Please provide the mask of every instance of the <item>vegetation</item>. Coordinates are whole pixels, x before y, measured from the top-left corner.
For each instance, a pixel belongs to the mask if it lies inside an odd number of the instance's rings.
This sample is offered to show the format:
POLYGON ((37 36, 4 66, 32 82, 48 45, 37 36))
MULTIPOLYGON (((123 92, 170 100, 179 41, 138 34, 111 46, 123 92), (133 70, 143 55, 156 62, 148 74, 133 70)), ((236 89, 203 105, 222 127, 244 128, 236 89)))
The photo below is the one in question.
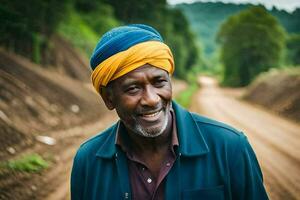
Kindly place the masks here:
POLYGON ((134 23, 145 23, 151 25, 160 31, 166 42, 172 49, 176 62, 176 69, 175 76, 182 78, 186 78, 186 72, 196 66, 200 65, 200 51, 198 47, 194 36, 191 31, 187 20, 180 10, 169 8, 165 0, 156 1, 146 0, 138 1, 134 0, 122 1, 112 0, 110 1, 106 0, 90 1, 80 0, 52 1, 48 0, 44 1, 30 0, 23 3, 15 0, 10 1, 5 0, 0 6, 1 27, 0 32, 0 45, 10 50, 28 57, 37 63, 48 64, 51 60, 51 50, 51 36, 57 33, 65 38, 89 57, 99 38, 102 34, 113 27, 123 24, 134 23))
POLYGON ((185 90, 181 92, 176 96, 175 97, 175 101, 185 108, 189 108, 190 106, 191 101, 192 97, 195 93, 197 90, 199 86, 197 82, 197 74, 199 73, 199 69, 197 68, 193 68, 187 75, 187 80, 188 86, 185 90))
POLYGON ((6 161, 8 162, 4 164, 1 166, 12 170, 28 172, 38 172, 48 167, 49 165, 49 163, 43 159, 40 155, 36 154, 27 154, 29 155, 24 155, 24 156, 17 159, 6 161))
POLYGON ((68 15, 62 20, 58 28, 57 32, 65 38, 72 44, 83 52, 84 52, 87 57, 90 57, 101 35, 108 30, 116 26, 120 25, 120 23, 115 17, 113 13, 113 8, 109 5, 105 4, 100 1, 90 1, 76 0, 73 5, 71 9, 69 9, 68 15))
MULTIPOLYGON (((203 45, 203 52, 205 56, 211 58, 215 54, 218 47, 215 41, 215 37, 222 23, 224 23, 227 18, 235 14, 252 6, 251 4, 237 4, 217 2, 196 2, 191 4, 182 4, 176 5, 176 9, 177 8, 183 11, 189 22, 198 39, 200 39, 203 45)), ((271 15, 275 16, 285 29, 289 33, 300 33, 300 7, 291 13, 283 10, 279 10, 274 7, 268 11, 271 15)), ((209 61, 215 64, 212 60, 209 61)))
POLYGON ((182 92, 177 96, 175 97, 175 101, 178 103, 182 106, 186 108, 189 108, 190 106, 192 95, 195 94, 196 90, 198 89, 198 85, 196 83, 192 83, 194 84, 189 85, 187 89, 182 92))
POLYGON ((45 52, 48 47, 48 39, 55 31, 59 23, 64 16, 71 1, 47 0, 43 1, 33 0, 24 1, 12 0, 2 0, 0 6, 0 21, 1 25, 0 32, 0 44, 10 50, 28 57, 37 62, 41 62, 42 52, 45 52))
POLYGON ((121 21, 125 23, 145 23, 150 25, 156 28, 162 35, 165 40, 165 42, 169 45, 173 52, 176 66, 175 76, 182 79, 187 79, 186 75, 193 67, 201 65, 201 61, 200 57, 201 53, 196 41, 196 38, 193 34, 190 28, 188 21, 180 10, 168 8, 165 0, 154 1, 150 0, 141 0, 143 1, 132 0, 126 1, 110 0, 106 2, 111 5, 115 9, 116 17, 121 21))
POLYGON ((269 14, 264 7, 259 6, 255 6, 239 13, 239 14, 232 16, 222 25, 217 37, 221 45, 221 59, 224 65, 224 84, 231 86, 244 86, 250 83, 253 78, 261 72, 266 71, 270 68, 279 66, 281 60, 285 42, 285 32, 275 17, 269 14))
POLYGON ((291 35, 290 35, 287 41, 287 62, 292 65, 300 65, 300 34, 293 34, 291 35))

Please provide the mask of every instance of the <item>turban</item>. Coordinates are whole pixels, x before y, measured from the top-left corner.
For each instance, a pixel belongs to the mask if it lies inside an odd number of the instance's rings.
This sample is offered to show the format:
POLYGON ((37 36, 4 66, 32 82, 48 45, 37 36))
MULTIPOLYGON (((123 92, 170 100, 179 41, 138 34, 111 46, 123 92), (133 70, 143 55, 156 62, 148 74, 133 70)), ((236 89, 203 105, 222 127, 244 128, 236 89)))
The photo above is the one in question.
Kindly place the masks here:
POLYGON ((104 34, 98 43, 90 59, 90 64, 93 71, 91 77, 95 89, 99 92, 101 86, 106 86, 109 82, 118 78, 146 64, 150 64, 156 67, 163 69, 172 74, 174 70, 174 62, 172 53, 168 46, 162 42, 163 40, 159 33, 153 28, 149 26, 140 24, 132 24, 134 25, 123 26, 115 28, 104 34))

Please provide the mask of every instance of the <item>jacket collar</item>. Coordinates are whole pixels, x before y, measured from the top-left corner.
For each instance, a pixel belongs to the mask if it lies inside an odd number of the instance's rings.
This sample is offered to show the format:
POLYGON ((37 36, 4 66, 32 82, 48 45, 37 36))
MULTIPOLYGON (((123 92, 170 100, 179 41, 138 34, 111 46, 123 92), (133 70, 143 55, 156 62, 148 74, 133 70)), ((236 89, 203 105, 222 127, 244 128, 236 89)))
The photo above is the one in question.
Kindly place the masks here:
MULTIPOLYGON (((203 155, 209 152, 209 149, 201 132, 191 113, 189 112, 173 101, 172 106, 174 110, 176 118, 176 122, 179 145, 178 153, 184 156, 198 156, 203 155)), ((96 154, 98 156, 104 158, 112 158, 113 156, 117 156, 118 149, 115 143, 116 139, 117 129, 121 121, 114 125, 110 130, 109 136, 106 139, 100 146, 96 154)))
POLYGON ((205 154, 209 152, 209 149, 201 132, 191 113, 189 112, 173 101, 172 106, 175 112, 176 117, 176 121, 177 131, 179 143, 179 153, 184 156, 199 156, 205 154))

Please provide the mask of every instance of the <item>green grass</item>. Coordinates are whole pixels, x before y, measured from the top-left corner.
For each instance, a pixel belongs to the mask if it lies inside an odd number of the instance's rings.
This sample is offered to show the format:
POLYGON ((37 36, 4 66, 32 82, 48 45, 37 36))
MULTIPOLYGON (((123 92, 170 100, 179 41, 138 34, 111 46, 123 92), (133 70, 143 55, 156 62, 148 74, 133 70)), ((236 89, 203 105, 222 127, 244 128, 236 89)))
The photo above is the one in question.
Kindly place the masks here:
POLYGON ((8 162, 4 163, 1 164, 1 168, 6 168, 17 171, 28 172, 38 172, 49 167, 49 163, 40 156, 41 155, 35 154, 28 154, 21 157, 7 161, 8 162))
POLYGON ((189 85, 187 89, 175 97, 175 101, 181 105, 182 106, 186 108, 189 108, 191 101, 192 96, 196 91, 198 89, 198 85, 196 83, 192 83, 194 84, 189 85))

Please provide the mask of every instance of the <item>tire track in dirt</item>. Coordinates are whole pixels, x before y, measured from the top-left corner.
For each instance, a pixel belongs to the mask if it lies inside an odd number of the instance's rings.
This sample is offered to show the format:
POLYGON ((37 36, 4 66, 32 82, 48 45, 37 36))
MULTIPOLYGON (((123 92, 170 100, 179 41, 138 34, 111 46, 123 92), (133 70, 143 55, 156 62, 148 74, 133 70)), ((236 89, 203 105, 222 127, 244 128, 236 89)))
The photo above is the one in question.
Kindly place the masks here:
POLYGON ((262 110, 254 106, 238 100, 233 97, 228 96, 224 90, 220 89, 212 79, 206 78, 201 78, 200 81, 202 88, 194 96, 192 104, 191 111, 197 112, 232 125, 235 127, 239 128, 245 132, 256 153, 264 174, 265 183, 270 199, 276 200, 279 199, 299 199, 300 192, 300 175, 299 177, 300 166, 299 141, 299 134, 300 126, 262 110))

